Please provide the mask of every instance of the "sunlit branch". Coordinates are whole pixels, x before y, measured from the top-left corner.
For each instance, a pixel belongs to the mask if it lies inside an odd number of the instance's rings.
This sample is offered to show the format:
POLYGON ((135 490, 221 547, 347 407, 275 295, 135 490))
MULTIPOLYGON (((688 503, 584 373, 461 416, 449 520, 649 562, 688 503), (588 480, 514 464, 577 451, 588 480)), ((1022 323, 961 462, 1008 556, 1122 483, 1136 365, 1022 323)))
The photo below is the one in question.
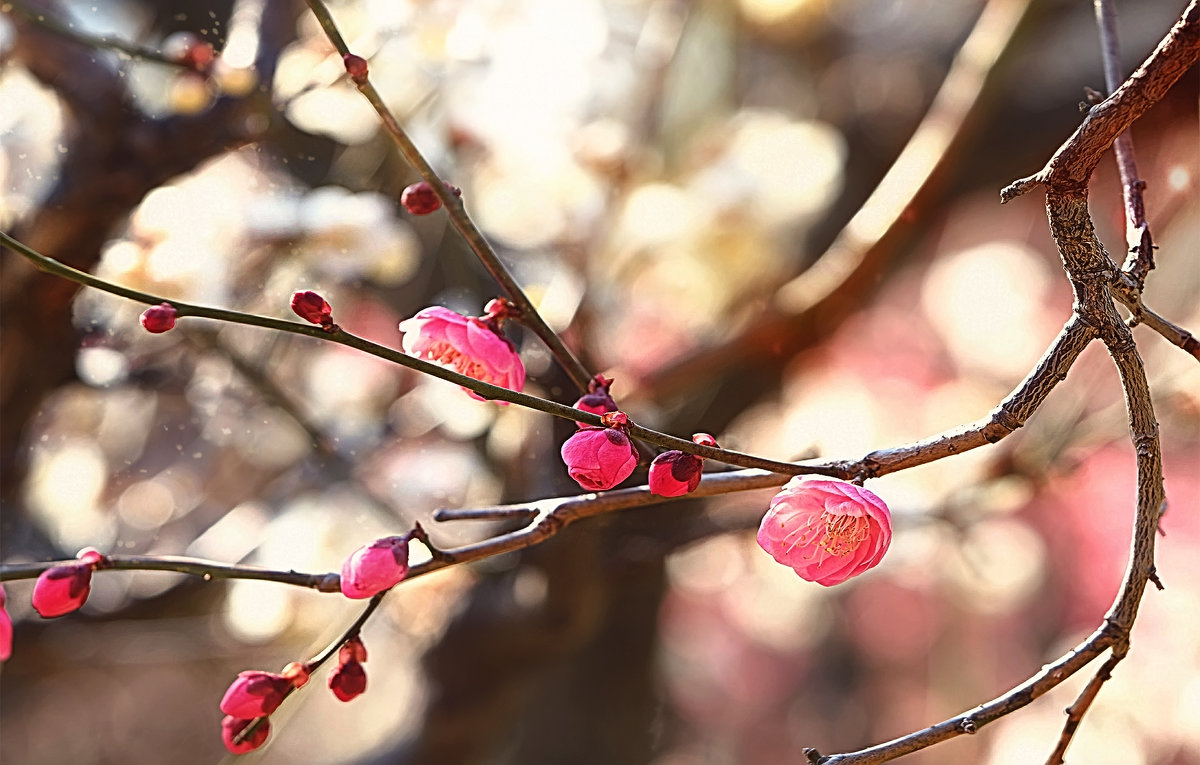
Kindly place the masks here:
MULTIPOLYGON (((593 376, 567 347, 542 317, 467 213, 461 199, 448 188, 406 133, 367 76, 355 80, 355 85, 378 114, 386 131, 409 163, 432 188, 446 209, 450 220, 470 248, 520 311, 519 319, 539 337, 581 392, 585 392, 593 376)), ((307 4, 316 17, 325 33, 340 55, 345 56, 352 53, 322 0, 307 0, 307 4)))

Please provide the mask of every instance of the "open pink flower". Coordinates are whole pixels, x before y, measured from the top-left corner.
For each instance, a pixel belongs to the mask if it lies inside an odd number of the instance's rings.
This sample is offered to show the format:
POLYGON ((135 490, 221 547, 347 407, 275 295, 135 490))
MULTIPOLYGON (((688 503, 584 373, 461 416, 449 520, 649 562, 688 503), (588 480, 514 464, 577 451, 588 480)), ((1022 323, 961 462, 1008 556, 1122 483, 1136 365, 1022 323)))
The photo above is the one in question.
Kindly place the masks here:
POLYGON ((593 491, 610 489, 623 481, 632 473, 638 462, 638 453, 627 435, 619 428, 583 427, 566 441, 561 448, 561 455, 568 468, 570 477, 585 489, 593 491))
POLYGON ((240 673, 227 690, 220 704, 221 711, 235 718, 248 719, 269 715, 277 709, 294 685, 293 679, 283 675, 261 671, 245 671, 240 673))
POLYGON ((6 595, 2 585, 0 585, 0 661, 5 661, 11 656, 12 648, 13 625, 10 617, 6 610, 6 595))
POLYGON ((395 585, 404 579, 408 571, 409 536, 393 536, 379 539, 354 551, 342 565, 340 586, 343 594, 348 598, 359 599, 368 598, 395 585))
MULTIPOLYGON (((466 317, 440 305, 421 310, 413 317, 400 323, 399 328, 404 334, 402 342, 403 350, 410 355, 432 362, 470 377, 516 391, 523 390, 526 374, 524 366, 512 343, 500 333, 499 329, 485 318, 466 317)), ((487 400, 469 389, 468 394, 477 399, 487 400)))
POLYGON ((760 526, 756 541, 777 561, 792 568, 803 579, 828 586, 840 583, 878 564, 887 550, 892 536, 890 512, 885 503, 872 492, 853 484, 830 480, 804 480, 798 475, 790 480, 774 498, 760 526))
POLYGON ((268 719, 261 720, 253 732, 240 742, 234 742, 237 736, 255 720, 226 716, 222 721, 222 739, 227 750, 234 754, 242 754, 259 748, 268 738, 270 731, 270 724, 268 719))
POLYGON ((107 565, 105 557, 98 551, 89 547, 80 550, 77 554, 78 562, 53 567, 42 572, 35 583, 32 599, 33 608, 44 618, 58 617, 74 611, 82 606, 90 593, 91 578, 93 570, 107 565))

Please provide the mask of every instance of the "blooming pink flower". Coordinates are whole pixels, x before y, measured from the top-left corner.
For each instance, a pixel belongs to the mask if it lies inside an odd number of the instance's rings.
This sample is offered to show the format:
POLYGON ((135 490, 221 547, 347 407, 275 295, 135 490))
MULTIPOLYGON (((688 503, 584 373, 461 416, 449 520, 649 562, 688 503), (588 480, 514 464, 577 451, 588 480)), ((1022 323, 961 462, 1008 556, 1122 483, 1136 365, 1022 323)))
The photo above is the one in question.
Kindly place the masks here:
POLYGON ((221 711, 236 718, 251 719, 272 714, 294 686, 293 680, 283 675, 261 671, 242 671, 227 690, 220 704, 221 711))
POLYGON ((139 321, 145 330, 152 333, 165 333, 175 326, 177 314, 176 308, 170 304, 165 302, 147 309, 140 316, 139 321))
POLYGON ((5 661, 11 657, 13 628, 11 618, 6 610, 6 595, 2 585, 0 585, 0 661, 5 661))
POLYGON ((89 595, 93 564, 84 562, 56 566, 43 571, 39 576, 35 584, 32 596, 33 608, 44 618, 53 618, 75 611, 83 605, 89 595))
POLYGON ((341 591, 348 598, 361 599, 370 597, 395 585, 404 579, 408 571, 408 536, 393 536, 379 539, 354 551, 345 561, 341 570, 341 591))
POLYGON ((803 579, 828 586, 840 583, 878 564, 888 548, 892 534, 890 512, 885 503, 872 492, 853 484, 830 480, 804 480, 798 476, 792 478, 774 498, 760 525, 757 541, 775 560, 792 568, 803 579))
POLYGON ((632 473, 638 462, 638 453, 627 435, 619 428, 583 427, 566 441, 561 448, 561 455, 568 468, 569 474, 581 487, 593 491, 610 489, 623 481, 632 473))
POLYGON ((232 716, 226 716, 222 721, 222 739, 228 751, 234 754, 240 754, 255 750, 261 746, 269 736, 270 728, 269 720, 265 719, 261 720, 253 732, 243 740, 235 743, 235 738, 248 726, 255 720, 251 719, 243 719, 232 716))
POLYGON ((328 302, 319 294, 313 291, 296 291, 292 296, 290 304, 293 312, 308 322, 319 325, 328 329, 333 328, 332 309, 328 302))
POLYGON ((337 698, 345 703, 366 692, 367 678, 364 667, 360 662, 351 660, 347 662, 339 664, 331 674, 329 678, 329 687, 337 698))
MULTIPOLYGON (((470 377, 516 391, 523 390, 526 374, 524 366, 512 343, 500 333, 499 329, 484 319, 464 316, 444 307, 434 306, 421 311, 413 317, 400 323, 399 328, 404 334, 401 346, 408 354, 440 365, 470 377)), ((469 389, 468 394, 477 399, 486 400, 469 389)))

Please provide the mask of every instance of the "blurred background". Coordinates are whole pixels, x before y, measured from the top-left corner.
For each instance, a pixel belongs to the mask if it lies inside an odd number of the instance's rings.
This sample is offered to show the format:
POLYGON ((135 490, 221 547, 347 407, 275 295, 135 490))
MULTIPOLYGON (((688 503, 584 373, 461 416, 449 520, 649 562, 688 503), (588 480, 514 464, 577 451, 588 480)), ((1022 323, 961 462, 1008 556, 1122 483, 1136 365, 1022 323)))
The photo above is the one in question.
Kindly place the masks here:
MULTIPOLYGON (((1085 86, 1104 88, 1091 3, 1057 1, 813 0, 344 0, 329 6, 385 98, 545 313, 636 422, 684 436, 707 430, 725 446, 778 459, 857 457, 984 417, 1023 378, 1069 316, 1071 300, 1037 192, 1000 207, 998 189, 1037 170, 1078 124, 1085 86), (927 115, 932 114, 879 195, 862 207, 927 115)), ((399 587, 365 629, 369 692, 346 705, 325 691, 325 671, 275 713, 269 744, 241 761, 269 763, 649 763, 665 765, 802 762, 801 747, 850 751, 932 724, 1005 692, 1098 627, 1125 569, 1136 487, 1118 380, 1102 347, 1092 346, 1027 426, 995 446, 870 482, 896 513, 894 547, 878 569, 833 590, 804 582, 763 554, 752 538, 771 491, 667 504, 589 520, 526 552, 440 572, 399 587)), ((318 289, 345 329, 398 348, 397 322, 432 303, 478 315, 497 289, 439 212, 415 219, 399 208, 399 192, 414 180, 304 5, 293 0, 21 1, 0 15, 0 226, 38 250, 118 283, 174 298, 287 318, 293 290, 318 289), (59 20, 73 30, 170 50, 189 32, 221 53, 209 77, 95 48, 31 22, 29 13, 59 20)), ((6 563, 68 557, 85 544, 110 553, 179 554, 311 572, 333 571, 357 545, 422 521, 438 546, 460 545, 506 530, 492 523, 431 521, 431 511, 577 493, 556 453, 572 426, 540 413, 472 401, 460 389, 335 345, 193 319, 159 336, 138 327, 141 306, 39 274, 4 251, 0 303, 0 556, 6 563)), ((31 612, 28 581, 7 584, 15 650, 0 677, 0 761, 22 765, 222 762, 218 700, 238 670, 279 668, 312 655, 344 630, 361 607, 338 597, 257 582, 209 583, 160 572, 98 574, 83 612, 48 623, 31 612)), ((1134 331, 1156 395, 1170 502, 1157 557, 1165 592, 1148 591, 1127 657, 1071 744, 1070 762, 1200 764, 1200 373, 1194 360, 1142 327, 1134 331)), ((1200 329, 1197 73, 1194 68, 1133 130, 1159 268, 1149 276, 1146 303, 1194 332, 1200 329)), ((1041 762, 1088 673, 987 729, 906 758, 911 764, 1041 762)), ((1144 59, 1182 11, 1183 0, 1119 4, 1126 71, 1144 59)), ((1119 182, 1110 159, 1095 174, 1091 206, 1100 236, 1118 261, 1125 247, 1119 182)), ((510 326, 530 372, 529 391, 567 404, 578 395, 535 339, 510 326)))

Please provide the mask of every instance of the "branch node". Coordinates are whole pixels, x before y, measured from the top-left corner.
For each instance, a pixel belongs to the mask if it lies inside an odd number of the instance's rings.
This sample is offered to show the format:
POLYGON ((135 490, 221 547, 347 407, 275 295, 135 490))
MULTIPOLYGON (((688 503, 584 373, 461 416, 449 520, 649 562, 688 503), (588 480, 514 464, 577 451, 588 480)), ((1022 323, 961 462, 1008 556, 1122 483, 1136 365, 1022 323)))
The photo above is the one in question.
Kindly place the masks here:
POLYGON ((958 727, 963 733, 972 735, 978 732, 978 726, 972 717, 966 717, 959 722, 958 727))

